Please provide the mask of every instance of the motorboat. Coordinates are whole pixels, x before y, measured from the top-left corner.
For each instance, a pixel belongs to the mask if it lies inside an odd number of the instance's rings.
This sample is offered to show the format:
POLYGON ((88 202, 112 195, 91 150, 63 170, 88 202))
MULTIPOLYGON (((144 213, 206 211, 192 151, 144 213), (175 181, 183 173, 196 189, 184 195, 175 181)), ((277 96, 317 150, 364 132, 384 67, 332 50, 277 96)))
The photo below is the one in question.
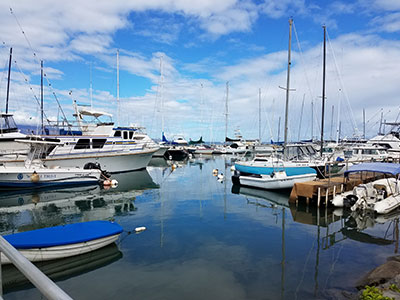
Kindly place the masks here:
MULTIPOLYGON (((123 230, 119 224, 108 221, 92 221, 86 222, 69 224, 16 233, 2 236, 7 241, 23 255, 29 260, 33 262, 53 260, 82 254, 99 249, 115 242, 119 237, 123 230)), ((1 252, 1 264, 7 264, 11 261, 1 252)))
POLYGON ((107 177, 96 164, 87 162, 86 167, 82 168, 78 167, 72 167, 64 168, 56 166, 48 167, 41 158, 46 150, 49 146, 60 145, 58 143, 36 140, 29 141, 21 140, 18 142, 30 144, 30 150, 25 160, 23 165, 13 161, 3 162, 0 166, 0 188, 10 189, 33 188, 42 188, 52 186, 72 186, 96 184, 100 181, 102 176, 107 177))
POLYGON ((351 166, 345 173, 345 177, 352 173, 369 172, 382 174, 387 178, 376 180, 372 182, 358 185, 350 192, 346 192, 335 196, 332 201, 333 204, 338 207, 343 206, 349 206, 352 211, 363 210, 368 210, 373 211, 379 214, 386 214, 394 210, 400 206, 400 182, 399 178, 400 172, 400 164, 388 163, 364 163, 351 166))
POLYGON ((312 181, 317 177, 317 173, 314 169, 309 167, 306 163, 294 163, 285 161, 271 157, 257 157, 252 161, 247 164, 240 162, 235 163, 235 172, 232 178, 232 182, 235 184, 266 189, 285 189, 293 187, 294 183, 301 182, 312 181))
POLYGON ((99 164, 104 169, 111 173, 125 172, 143 169, 147 166, 153 154, 159 150, 159 146, 146 134, 137 126, 120 127, 120 126, 115 127, 112 121, 105 122, 101 117, 111 118, 112 116, 104 112, 94 110, 84 106, 80 107, 74 101, 75 116, 77 121, 77 127, 72 127, 67 124, 64 127, 59 125, 52 128, 47 128, 45 138, 51 141, 60 142, 60 145, 52 147, 48 150, 44 159, 45 163, 49 166, 74 167, 83 167, 87 162, 92 160, 99 164), (84 122, 86 116, 90 119, 84 122))

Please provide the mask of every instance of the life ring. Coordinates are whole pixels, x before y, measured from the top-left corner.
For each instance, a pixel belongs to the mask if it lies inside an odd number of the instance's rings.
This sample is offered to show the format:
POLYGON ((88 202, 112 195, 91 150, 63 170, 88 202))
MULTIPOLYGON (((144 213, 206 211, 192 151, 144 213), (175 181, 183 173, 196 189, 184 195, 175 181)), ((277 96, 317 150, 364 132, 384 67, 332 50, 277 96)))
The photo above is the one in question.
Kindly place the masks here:
POLYGON ((39 182, 40 178, 38 174, 37 175, 36 171, 34 171, 31 176, 30 178, 32 182, 37 183, 35 182, 39 182))

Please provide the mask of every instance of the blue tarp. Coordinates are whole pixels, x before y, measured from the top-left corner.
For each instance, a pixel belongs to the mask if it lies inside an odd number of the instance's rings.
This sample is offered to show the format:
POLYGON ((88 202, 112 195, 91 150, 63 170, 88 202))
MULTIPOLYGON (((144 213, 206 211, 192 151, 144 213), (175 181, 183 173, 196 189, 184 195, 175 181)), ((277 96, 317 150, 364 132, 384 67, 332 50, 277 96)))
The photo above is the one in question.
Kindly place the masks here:
POLYGON ((400 174, 400 164, 392 163, 386 163, 377 162, 373 163, 364 163, 351 166, 348 171, 345 171, 345 175, 346 177, 349 173, 362 172, 364 171, 369 172, 376 172, 390 174, 395 175, 400 174))
POLYGON ((88 222, 85 222, 52 227, 40 229, 3 236, 11 245, 18 249, 43 248, 48 247, 65 245, 79 243, 97 239, 121 233, 123 230, 119 224, 107 221, 92 221, 88 222))

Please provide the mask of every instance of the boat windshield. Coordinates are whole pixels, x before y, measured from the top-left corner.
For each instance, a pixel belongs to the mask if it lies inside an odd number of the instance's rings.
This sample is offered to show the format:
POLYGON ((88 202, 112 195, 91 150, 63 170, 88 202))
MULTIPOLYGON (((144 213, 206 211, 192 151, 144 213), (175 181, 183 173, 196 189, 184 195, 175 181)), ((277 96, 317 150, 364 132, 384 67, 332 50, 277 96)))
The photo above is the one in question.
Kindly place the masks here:
POLYGON ((2 114, 0 120, 0 133, 7 133, 14 132, 18 132, 18 129, 16 124, 14 120, 12 115, 4 114, 2 114))

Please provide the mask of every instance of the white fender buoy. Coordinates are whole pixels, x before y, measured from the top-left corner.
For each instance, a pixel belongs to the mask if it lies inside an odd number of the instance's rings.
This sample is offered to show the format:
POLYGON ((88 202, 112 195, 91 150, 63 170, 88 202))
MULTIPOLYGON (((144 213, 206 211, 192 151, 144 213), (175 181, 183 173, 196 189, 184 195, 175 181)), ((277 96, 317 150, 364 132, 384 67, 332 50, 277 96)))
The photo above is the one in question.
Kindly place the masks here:
POLYGON ((224 176, 222 172, 221 174, 219 174, 217 178, 219 179, 217 180, 223 180, 224 178, 224 176))
POLYGON ((138 233, 139 233, 146 230, 146 227, 142 226, 143 227, 139 227, 135 228, 135 232, 138 233))
POLYGON ((116 188, 118 185, 118 181, 114 179, 112 180, 111 181, 111 186, 112 188, 116 188))

